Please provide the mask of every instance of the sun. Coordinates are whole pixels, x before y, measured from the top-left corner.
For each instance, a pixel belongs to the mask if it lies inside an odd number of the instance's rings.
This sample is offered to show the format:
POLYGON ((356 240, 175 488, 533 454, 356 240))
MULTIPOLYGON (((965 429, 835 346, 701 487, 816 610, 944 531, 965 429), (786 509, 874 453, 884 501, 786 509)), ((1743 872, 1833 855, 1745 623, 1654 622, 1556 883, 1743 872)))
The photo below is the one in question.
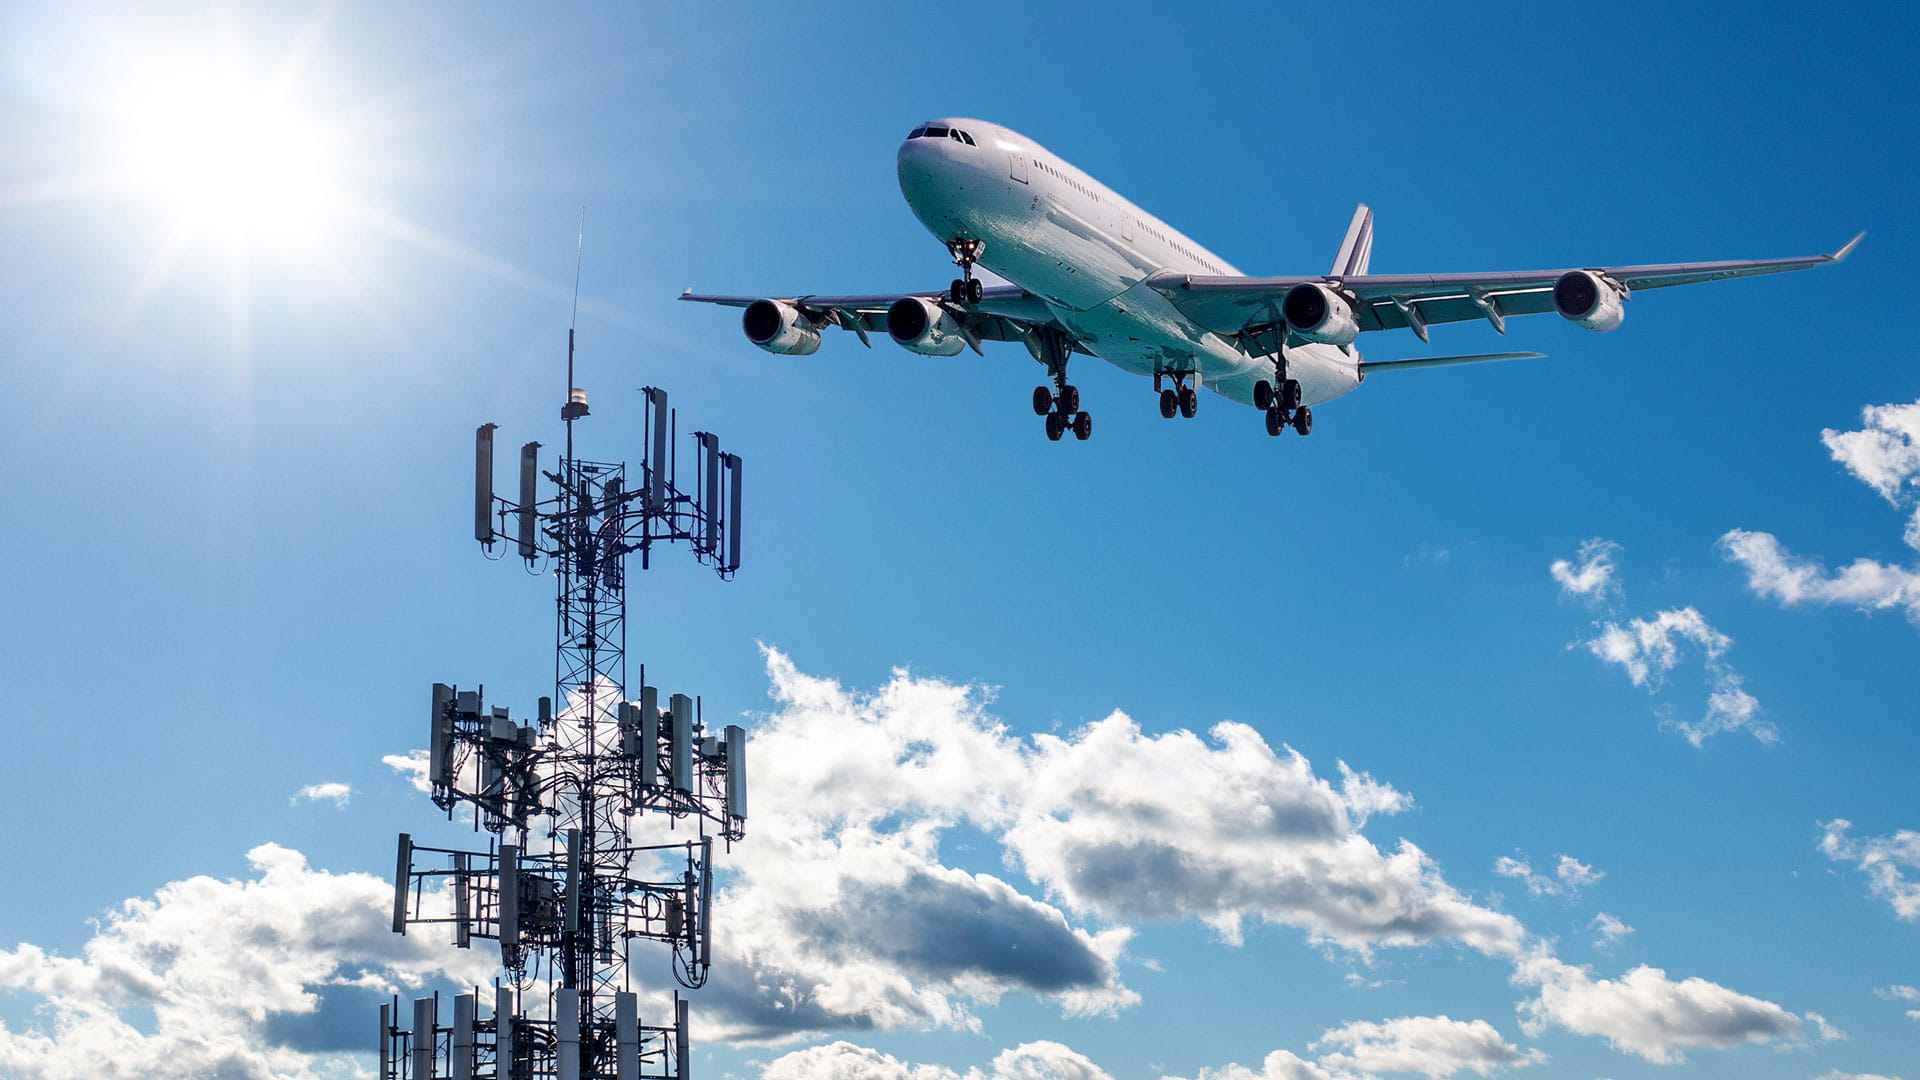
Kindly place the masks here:
POLYGON ((125 177, 128 188, 160 205, 176 235, 221 238, 228 246, 282 254, 315 253, 331 231, 329 227, 342 211, 339 134, 301 107, 285 84, 251 79, 228 63, 202 68, 185 65, 153 66, 133 80, 125 99, 125 177))

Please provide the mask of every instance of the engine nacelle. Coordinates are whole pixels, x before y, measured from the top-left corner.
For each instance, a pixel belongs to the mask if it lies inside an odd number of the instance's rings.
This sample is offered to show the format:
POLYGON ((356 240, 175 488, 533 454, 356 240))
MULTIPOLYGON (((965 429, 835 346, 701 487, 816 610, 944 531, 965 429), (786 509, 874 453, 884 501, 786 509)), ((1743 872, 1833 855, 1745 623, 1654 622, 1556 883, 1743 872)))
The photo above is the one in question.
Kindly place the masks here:
POLYGON ((1342 346, 1352 343, 1360 331, 1352 309, 1344 297, 1323 285, 1308 282, 1296 285, 1287 292, 1282 304, 1282 312, 1290 330, 1307 341, 1342 346))
POLYGON ((771 353, 791 355, 809 355, 817 350, 821 341, 821 332, 807 316, 794 306, 777 300, 760 299, 747 306, 742 317, 743 332, 753 344, 771 353))
POLYGON ((1623 293, 1598 274, 1584 270, 1574 270, 1562 275, 1553 287, 1553 300, 1555 308, 1564 318, 1590 330, 1605 332, 1616 330, 1624 321, 1623 293))
POLYGON ((889 334, 896 343, 911 351, 925 355, 950 356, 958 354, 967 343, 950 312, 923 297, 907 296, 899 299, 889 308, 886 321, 889 334))

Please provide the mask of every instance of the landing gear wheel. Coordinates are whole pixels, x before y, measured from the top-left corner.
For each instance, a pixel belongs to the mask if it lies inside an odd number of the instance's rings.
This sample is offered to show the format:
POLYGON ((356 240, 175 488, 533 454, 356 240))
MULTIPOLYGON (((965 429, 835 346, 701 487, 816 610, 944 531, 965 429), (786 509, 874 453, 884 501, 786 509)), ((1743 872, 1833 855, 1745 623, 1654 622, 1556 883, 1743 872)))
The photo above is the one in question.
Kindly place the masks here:
POLYGON ((1159 394, 1159 410, 1164 419, 1174 417, 1178 408, 1178 397, 1174 389, 1162 389, 1159 394))
POLYGON ((1079 412, 1071 425, 1077 441, 1085 441, 1090 437, 1092 426, 1090 414, 1086 412, 1079 412))
POLYGON ((1035 414, 1044 416, 1051 412, 1054 404, 1054 396, 1051 390, 1044 386, 1039 386, 1034 389, 1032 396, 1032 404, 1035 414))
POLYGON ((966 290, 966 282, 961 279, 955 279, 949 283, 948 300, 953 303, 960 303, 964 301, 966 290))
POLYGON ((984 285, 978 278, 967 278, 964 285, 965 299, 969 304, 978 304, 982 301, 984 294, 984 285))
POLYGON ((1270 408, 1265 412, 1265 425, 1267 433, 1271 436, 1279 436, 1287 426, 1285 414, 1278 410, 1270 408))
POLYGON ((1297 380, 1288 379, 1283 381, 1280 388, 1280 407, 1284 410, 1290 411, 1300 407, 1302 399, 1301 387, 1297 380))
POLYGON ((1045 421, 1045 427, 1047 438, 1051 441, 1059 441, 1066 430, 1067 424, 1063 416, 1057 412, 1052 412, 1047 414, 1045 421))
POLYGON ((1253 402, 1256 408, 1262 411, 1267 411, 1271 409, 1273 404, 1273 388, 1271 383, 1265 380, 1261 380, 1255 383, 1253 394, 1253 402))
POLYGON ((1058 396, 1060 410, 1064 413, 1071 414, 1079 411, 1079 396, 1077 388, 1071 385, 1061 386, 1058 396))
POLYGON ((1310 408, 1302 407, 1294 412, 1292 425, 1297 434, 1304 436, 1310 434, 1312 427, 1312 414, 1310 408))
POLYGON ((1185 418, 1192 418, 1197 414, 1198 401, 1197 392, 1191 386, 1180 388, 1178 396, 1179 413, 1185 418))

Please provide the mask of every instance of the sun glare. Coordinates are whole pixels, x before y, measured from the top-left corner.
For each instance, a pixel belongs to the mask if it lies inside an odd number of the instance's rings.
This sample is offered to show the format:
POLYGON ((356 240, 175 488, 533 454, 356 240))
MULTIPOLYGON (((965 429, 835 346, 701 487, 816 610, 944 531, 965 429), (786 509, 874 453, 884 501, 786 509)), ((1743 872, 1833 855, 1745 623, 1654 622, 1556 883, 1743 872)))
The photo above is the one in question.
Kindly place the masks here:
POLYGON ((224 237, 228 244, 288 253, 313 250, 325 240, 330 219, 338 215, 340 194, 334 164, 338 141, 276 87, 250 83, 233 72, 176 70, 151 72, 128 98, 128 178, 132 188, 163 206, 177 234, 224 237))

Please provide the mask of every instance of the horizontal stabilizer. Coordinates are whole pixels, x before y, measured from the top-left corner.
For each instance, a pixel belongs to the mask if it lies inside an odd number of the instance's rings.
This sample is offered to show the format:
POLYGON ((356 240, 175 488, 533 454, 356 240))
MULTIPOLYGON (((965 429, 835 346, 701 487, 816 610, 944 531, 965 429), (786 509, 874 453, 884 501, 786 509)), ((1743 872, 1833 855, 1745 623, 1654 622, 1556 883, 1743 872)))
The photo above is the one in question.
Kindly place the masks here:
POLYGON ((1384 369, 1397 370, 1519 359, 1542 358, 1546 355, 1535 352, 1501 352, 1490 353, 1407 359, 1390 361, 1363 361, 1359 366, 1362 373, 1370 373, 1384 369))

